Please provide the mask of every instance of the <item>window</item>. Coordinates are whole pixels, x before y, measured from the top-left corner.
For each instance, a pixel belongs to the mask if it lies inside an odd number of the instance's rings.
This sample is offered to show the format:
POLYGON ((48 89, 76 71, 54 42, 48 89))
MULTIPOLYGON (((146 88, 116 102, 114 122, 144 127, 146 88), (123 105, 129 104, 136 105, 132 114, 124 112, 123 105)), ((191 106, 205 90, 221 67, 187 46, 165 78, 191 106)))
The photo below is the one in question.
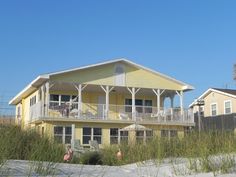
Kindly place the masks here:
POLYGON ((120 139, 121 143, 128 143, 128 131, 120 131, 120 139))
POLYGON ((102 134, 102 129, 100 128, 93 128, 93 140, 97 140, 98 144, 101 144, 102 134))
POLYGON ((70 95, 61 95, 61 105, 66 104, 68 102, 70 102, 70 95))
POLYGON ((231 101, 229 100, 230 101, 225 101, 224 104, 224 113, 226 114, 230 114, 231 112, 231 101))
POLYGON ((177 130, 170 130, 170 137, 177 137, 177 130))
POLYGON ((120 64, 116 64, 118 65, 115 65, 114 71, 115 77, 115 85, 118 86, 125 86, 125 77, 124 66, 120 64))
POLYGON ((161 130, 161 137, 168 137, 169 135, 169 130, 161 130))
MULTIPOLYGON (((142 110, 143 104, 143 100, 139 99, 135 99, 135 103, 136 109, 137 112, 142 113, 143 111, 142 110)), ((125 103, 126 107, 125 105, 125 111, 128 112, 132 112, 132 99, 125 99, 125 103)))
POLYGON ((212 103, 214 104, 211 104, 211 114, 212 116, 216 116, 217 114, 217 107, 216 103, 212 103))
POLYGON ((118 144, 118 128, 110 128, 110 144, 118 144))
POLYGON ((58 142, 56 143, 61 143, 62 145, 63 141, 63 126, 55 126, 54 129, 54 141, 58 142))
POLYGON ((65 144, 70 144, 71 143, 72 133, 72 128, 70 127, 65 127, 65 144))
POLYGON ((96 140, 98 143, 99 144, 103 143, 102 142, 102 129, 100 128, 94 128, 88 127, 84 127, 83 130, 83 144, 89 144, 89 140, 96 140))
POLYGON ((69 126, 54 126, 54 140, 58 143, 65 144, 69 144, 71 143, 72 133, 72 128, 69 126))
POLYGON ((145 108, 144 111, 146 113, 152 113, 152 100, 145 100, 144 103, 145 108))
POLYGON ((151 130, 146 130, 146 139, 147 141, 153 138, 153 131, 151 130))
POLYGON ((136 142, 141 143, 143 142, 144 138, 144 131, 136 131, 136 142))
POLYGON ((59 105, 59 95, 51 94, 50 95, 50 107, 60 106, 59 105))
POLYGON ((177 130, 161 130, 161 137, 165 137, 169 138, 173 137, 177 137, 177 130))
POLYGON ((32 105, 36 104, 36 96, 32 96, 34 97, 30 98, 30 106, 34 106, 32 105))
POLYGON ((91 128, 85 127, 83 129, 83 144, 89 144, 89 140, 91 140, 91 128))

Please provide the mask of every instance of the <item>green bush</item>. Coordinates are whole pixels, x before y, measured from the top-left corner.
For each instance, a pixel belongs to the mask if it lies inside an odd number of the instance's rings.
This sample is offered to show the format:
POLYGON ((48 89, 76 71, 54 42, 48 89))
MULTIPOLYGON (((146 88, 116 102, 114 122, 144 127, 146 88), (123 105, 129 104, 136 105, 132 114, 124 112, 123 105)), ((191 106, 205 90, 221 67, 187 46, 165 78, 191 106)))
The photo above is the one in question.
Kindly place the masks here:
POLYGON ((89 151, 91 152, 87 152, 81 155, 80 159, 81 158, 82 165, 83 164, 96 165, 102 165, 102 156, 100 152, 94 151, 89 151))

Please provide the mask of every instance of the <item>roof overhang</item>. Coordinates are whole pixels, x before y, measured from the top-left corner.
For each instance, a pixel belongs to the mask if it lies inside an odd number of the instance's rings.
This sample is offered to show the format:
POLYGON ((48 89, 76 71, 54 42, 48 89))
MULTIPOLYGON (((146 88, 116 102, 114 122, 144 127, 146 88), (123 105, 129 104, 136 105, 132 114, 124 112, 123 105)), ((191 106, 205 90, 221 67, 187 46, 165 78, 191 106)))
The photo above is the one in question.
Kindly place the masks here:
POLYGON ((35 79, 29 84, 20 92, 13 98, 9 101, 10 106, 11 105, 15 105, 19 103, 22 99, 23 98, 27 97, 28 95, 37 90, 37 88, 43 84, 43 83, 49 79, 49 76, 47 75, 43 75, 39 76, 35 79))

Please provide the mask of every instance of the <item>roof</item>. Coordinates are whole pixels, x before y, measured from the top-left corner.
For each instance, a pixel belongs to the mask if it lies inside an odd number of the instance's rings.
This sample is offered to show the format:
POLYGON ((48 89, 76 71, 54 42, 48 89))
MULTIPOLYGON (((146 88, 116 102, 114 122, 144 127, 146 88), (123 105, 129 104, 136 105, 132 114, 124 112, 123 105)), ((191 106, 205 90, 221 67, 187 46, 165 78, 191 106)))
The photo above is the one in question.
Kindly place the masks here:
POLYGON ((137 68, 142 69, 157 75, 181 85, 183 85, 183 90, 185 90, 185 91, 194 89, 194 87, 181 81, 177 80, 173 78, 158 72, 151 69, 135 63, 131 61, 124 58, 120 58, 122 59, 116 59, 103 62, 95 64, 84 66, 66 70, 55 72, 44 74, 39 76, 28 85, 11 100, 8 103, 14 105, 20 102, 23 97, 30 94, 37 89, 37 87, 41 85, 48 80, 49 80, 50 76, 52 76, 66 73, 75 71, 82 70, 98 66, 115 63, 119 62, 123 62, 127 64, 131 65, 137 68))
POLYGON ((236 90, 232 89, 228 89, 214 88, 209 88, 208 90, 204 92, 201 96, 194 100, 189 106, 189 107, 193 107, 196 103, 196 101, 200 99, 204 99, 209 93, 214 92, 228 96, 235 98, 236 98, 236 90))

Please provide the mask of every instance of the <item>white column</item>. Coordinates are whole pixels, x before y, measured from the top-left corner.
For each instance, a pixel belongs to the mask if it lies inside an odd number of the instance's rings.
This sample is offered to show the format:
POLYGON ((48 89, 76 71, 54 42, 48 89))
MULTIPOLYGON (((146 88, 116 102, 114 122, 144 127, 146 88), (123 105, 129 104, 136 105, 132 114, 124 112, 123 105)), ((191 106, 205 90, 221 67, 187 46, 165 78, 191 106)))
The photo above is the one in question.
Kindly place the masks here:
POLYGON ((79 119, 81 117, 82 107, 82 92, 87 85, 82 86, 82 84, 74 84, 74 87, 77 89, 78 93, 78 115, 77 115, 79 119))
POLYGON ((135 97, 136 93, 141 89, 139 87, 136 91, 136 88, 132 87, 132 89, 131 89, 127 87, 128 91, 131 93, 132 97, 132 120, 136 121, 136 116, 135 101, 135 97))
POLYGON ((170 100, 171 98, 171 121, 173 121, 173 118, 174 114, 173 116, 174 110, 173 111, 174 105, 174 95, 171 95, 170 100))
POLYGON ((45 85, 41 86, 40 90, 41 88, 41 115, 44 116, 45 116, 44 112, 45 108, 45 91, 44 86, 45 85))
POLYGON ((105 111, 105 118, 108 119, 109 107, 109 95, 110 91, 115 87, 111 87, 111 89, 109 86, 103 87, 105 86, 101 86, 101 87, 104 91, 106 95, 105 111))
POLYGON ((50 97, 49 92, 49 83, 48 81, 45 85, 46 93, 45 97, 46 95, 46 101, 45 106, 46 104, 45 112, 45 116, 50 116, 48 115, 49 105, 49 101, 50 97))
POLYGON ((160 117, 160 101, 161 103, 160 98, 162 94, 163 94, 165 90, 161 90, 163 91, 161 93, 160 89, 155 89, 157 90, 153 89, 153 91, 157 97, 157 113, 160 117))
POLYGON ((184 122, 184 116, 183 103, 183 91, 182 90, 178 92, 178 91, 175 92, 179 95, 180 99, 180 106, 181 116, 183 119, 184 122))
POLYGON ((72 124, 71 127, 72 131, 71 140, 71 145, 72 149, 74 149, 74 145, 75 135, 75 124, 72 124))

